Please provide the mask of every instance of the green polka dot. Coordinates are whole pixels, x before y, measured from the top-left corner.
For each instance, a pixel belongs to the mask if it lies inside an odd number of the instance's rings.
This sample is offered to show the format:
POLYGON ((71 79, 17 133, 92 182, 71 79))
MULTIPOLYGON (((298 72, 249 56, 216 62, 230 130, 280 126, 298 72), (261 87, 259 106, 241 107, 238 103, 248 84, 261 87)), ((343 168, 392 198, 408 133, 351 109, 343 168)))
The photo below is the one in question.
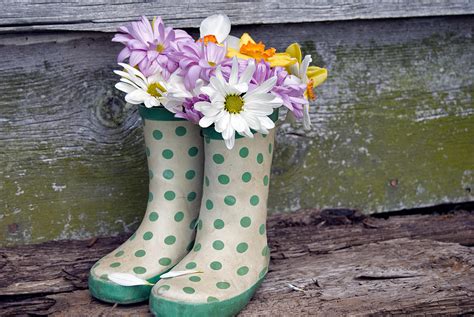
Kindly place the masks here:
POLYGON ((264 159, 262 152, 261 154, 260 152, 257 156, 257 162, 260 164, 262 164, 264 159))
POLYGON ((167 169, 163 171, 163 174, 162 174, 165 179, 169 180, 173 178, 174 176, 174 172, 172 171, 173 170, 167 169))
POLYGON ((223 155, 219 154, 214 154, 213 157, 213 161, 217 164, 222 164, 224 162, 224 158, 223 155))
POLYGON ((242 217, 240 221, 240 225, 245 228, 248 228, 251 224, 251 218, 249 217, 242 217))
POLYGON ((197 196, 197 193, 195 192, 190 192, 187 196, 187 200, 190 202, 195 200, 197 196))
POLYGON ((217 288, 222 289, 228 289, 230 286, 231 285, 227 282, 220 282, 216 283, 217 288))
POLYGON ((230 180, 229 176, 222 174, 223 175, 219 175, 218 178, 219 183, 225 185, 229 183, 230 181, 230 180))
POLYGON ((205 137, 205 140, 206 144, 209 144, 211 141, 209 137, 205 137))
POLYGON ((148 202, 151 202, 153 199, 153 195, 150 191, 148 197, 148 202))
POLYGON ((266 274, 268 269, 266 266, 259 274, 259 278, 263 278, 266 274))
POLYGON ((120 266, 122 264, 119 262, 114 262, 110 264, 110 267, 115 268, 120 266))
POLYGON ((206 199, 206 206, 207 210, 212 210, 214 206, 214 205, 212 201, 208 199, 207 201, 206 199))
POLYGON ((195 289, 191 287, 184 287, 183 290, 185 293, 190 294, 191 294, 195 293, 195 289))
POLYGON ((154 130, 152 134, 153 134, 153 138, 157 140, 161 140, 163 137, 163 135, 161 131, 159 130, 154 130))
POLYGON ((202 230, 203 223, 201 219, 197 222, 197 226, 198 230, 202 230))
POLYGON ((106 274, 102 274, 100 277, 100 278, 105 280, 109 280, 108 277, 108 275, 106 274))
POLYGON ((176 195, 173 191, 167 191, 166 193, 165 191, 164 197, 166 200, 171 201, 175 199, 176 195))
POLYGON ((205 183, 206 187, 208 187, 210 183, 209 179, 206 175, 205 179, 205 183))
POLYGON ((185 267, 187 268, 185 269, 189 269, 188 270, 196 268, 196 266, 197 266, 195 262, 190 262, 188 263, 187 263, 185 267))
POLYGON ((159 259, 159 264, 163 266, 167 266, 171 264, 171 262, 172 262, 170 258, 164 257, 159 259))
POLYGON ((189 280, 193 282, 197 282, 201 281, 201 278, 198 276, 193 276, 189 277, 189 280))
POLYGON ((129 239, 129 241, 133 241, 134 240, 136 236, 136 231, 129 239))
POLYGON ((207 298, 207 302, 209 303, 216 302, 220 301, 216 298, 211 296, 210 296, 207 298))
POLYGON ((174 217, 174 220, 177 222, 179 222, 183 220, 184 218, 184 212, 180 211, 176 213, 174 217))
POLYGON ((210 263, 210 265, 211 269, 216 270, 220 270, 222 268, 222 264, 218 261, 214 261, 210 263))
POLYGON ((145 271, 147 271, 145 267, 138 266, 133 268, 133 272, 137 274, 143 274, 147 272, 145 271))
POLYGON ((222 229, 224 226, 224 221, 221 219, 216 219, 213 224, 215 229, 222 229))
POLYGON ((146 156, 149 157, 150 157, 151 153, 149 148, 147 146, 146 149, 146 156))
POLYGON ((181 126, 180 126, 176 128, 175 131, 176 135, 179 136, 183 136, 185 135, 187 131, 185 127, 181 126))
POLYGON ((268 147, 269 154, 273 153, 272 152, 272 143, 270 143, 268 147))
POLYGON ((250 203, 253 207, 254 206, 258 205, 259 201, 259 197, 257 195, 253 195, 250 199, 250 203))
POLYGON ((176 237, 172 235, 167 236, 164 240, 165 244, 170 245, 174 244, 176 241, 176 237))
POLYGON ((246 147, 242 147, 239 152, 240 157, 245 158, 248 156, 249 152, 248 148, 246 147))
POLYGON ((242 242, 237 245, 236 249, 238 253, 242 253, 246 252, 248 248, 248 244, 244 242, 242 242))
POLYGON ((198 148, 196 147, 191 147, 188 151, 188 155, 192 157, 196 156, 198 153, 198 148))
POLYGON ((265 229, 265 224, 261 224, 259 227, 259 232, 261 235, 265 234, 266 228, 265 229))
POLYGON ((200 243, 197 243, 194 247, 194 251, 197 252, 202 248, 200 247, 202 247, 200 243))
POLYGON ((147 233, 146 231, 143 235, 143 239, 145 240, 148 240, 152 239, 153 235, 153 233, 149 231, 147 233))
POLYGON ((95 263, 92 267, 93 269, 97 268, 100 264, 100 262, 95 263))
POLYGON ((151 180, 153 177, 154 176, 152 170, 149 170, 149 179, 151 180))
POLYGON ((224 243, 220 240, 215 240, 213 243, 213 248, 216 250, 222 250, 224 247, 224 243))
POLYGON ((262 132, 262 137, 265 138, 267 137, 267 134, 263 134, 262 132))
POLYGON ((244 276, 245 275, 249 272, 249 268, 247 266, 243 266, 241 267, 237 270, 237 274, 240 276, 244 276))
POLYGON ((168 291, 170 289, 170 285, 163 285, 159 287, 158 290, 159 291, 168 291))
POLYGON ((157 220, 158 220, 159 216, 157 212, 151 212, 149 216, 149 220, 153 222, 157 220))
POLYGON ((267 256, 269 254, 269 250, 268 246, 265 246, 262 250, 262 256, 267 256))
POLYGON ((266 187, 267 186, 269 182, 269 178, 268 175, 265 175, 263 179, 263 183, 266 187))
POLYGON ((116 254, 115 252, 115 257, 119 257, 123 255, 124 253, 124 252, 122 249, 120 252, 119 250, 116 254))
POLYGON ((146 255, 146 251, 144 250, 137 250, 134 255, 137 257, 142 257, 146 255))
POLYGON ((246 172, 242 174, 242 181, 247 183, 248 182, 250 181, 252 176, 250 172, 246 172))
POLYGON ((162 151, 162 156, 166 159, 171 159, 173 157, 174 153, 169 149, 166 149, 162 151))
POLYGON ((195 218, 197 219, 193 219, 190 224, 189 226, 190 230, 191 228, 192 230, 196 228, 197 220, 199 219, 195 218))
POLYGON ((224 198, 224 203, 229 206, 231 206, 235 205, 236 201, 236 198, 234 196, 230 195, 229 195, 224 198))
POLYGON ((186 172, 185 175, 186 179, 191 180, 195 177, 196 173, 194 170, 190 170, 186 172))

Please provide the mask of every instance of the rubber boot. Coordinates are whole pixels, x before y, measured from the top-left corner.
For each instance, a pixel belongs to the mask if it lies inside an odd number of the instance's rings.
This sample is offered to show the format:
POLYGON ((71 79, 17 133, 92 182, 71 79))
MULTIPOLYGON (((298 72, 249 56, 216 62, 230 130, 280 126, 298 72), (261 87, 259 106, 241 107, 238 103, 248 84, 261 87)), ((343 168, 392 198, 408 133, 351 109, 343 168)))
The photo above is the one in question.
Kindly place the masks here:
POLYGON ((164 108, 146 108, 141 106, 139 110, 144 122, 144 130, 150 180, 148 202, 146 212, 141 224, 135 233, 124 243, 112 252, 101 259, 91 268, 89 279, 89 290, 94 297, 106 302, 124 304, 134 303, 148 300, 152 285, 130 286, 121 286, 109 280, 108 275, 112 273, 129 273, 153 283, 180 261, 192 248, 195 235, 195 226, 199 211, 202 192, 203 176, 203 140, 200 127, 188 121, 178 119, 164 108))
POLYGON ((161 280, 153 287, 150 299, 150 309, 153 314, 160 316, 234 316, 246 305, 262 282, 268 270, 269 256, 266 233, 267 202, 275 129, 267 135, 255 134, 253 139, 247 138, 237 138, 233 150, 228 150, 219 134, 211 129, 205 129, 205 171, 202 203, 197 228, 196 242, 193 249, 171 272, 195 270, 202 272, 161 280))

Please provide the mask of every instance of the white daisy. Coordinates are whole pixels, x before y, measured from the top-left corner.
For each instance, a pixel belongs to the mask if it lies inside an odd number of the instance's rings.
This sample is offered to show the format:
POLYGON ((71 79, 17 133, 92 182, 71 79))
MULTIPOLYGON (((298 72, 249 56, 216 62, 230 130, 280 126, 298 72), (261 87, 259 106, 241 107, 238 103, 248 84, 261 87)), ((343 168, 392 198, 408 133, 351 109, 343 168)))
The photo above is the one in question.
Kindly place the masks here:
POLYGON ((185 90, 182 77, 175 73, 170 76, 169 80, 165 80, 159 73, 146 77, 137 69, 125 63, 119 63, 119 65, 123 67, 125 71, 114 70, 117 75, 121 76, 120 82, 115 85, 117 89, 126 93, 125 100, 131 104, 144 104, 147 108, 163 106, 171 112, 175 113, 177 109, 181 107, 182 103, 177 102, 175 98, 169 98, 168 96, 169 92, 174 92, 174 94, 179 95, 179 91, 185 90))
POLYGON ((253 137, 251 129, 261 133, 268 133, 268 130, 274 128, 275 124, 268 116, 272 114, 274 109, 282 105, 281 99, 271 94, 270 91, 276 83, 277 78, 273 77, 267 80, 249 92, 249 84, 256 67, 253 60, 250 61, 245 71, 239 77, 238 72, 238 65, 237 58, 234 58, 231 72, 228 82, 224 79, 220 67, 217 68, 215 76, 210 78, 210 85, 201 88, 201 92, 209 96, 210 102, 203 101, 195 103, 195 108, 203 114, 203 118, 199 122, 200 126, 205 128, 215 124, 215 130, 220 133, 225 141, 227 148, 232 149, 235 142, 235 132, 248 137, 253 137))

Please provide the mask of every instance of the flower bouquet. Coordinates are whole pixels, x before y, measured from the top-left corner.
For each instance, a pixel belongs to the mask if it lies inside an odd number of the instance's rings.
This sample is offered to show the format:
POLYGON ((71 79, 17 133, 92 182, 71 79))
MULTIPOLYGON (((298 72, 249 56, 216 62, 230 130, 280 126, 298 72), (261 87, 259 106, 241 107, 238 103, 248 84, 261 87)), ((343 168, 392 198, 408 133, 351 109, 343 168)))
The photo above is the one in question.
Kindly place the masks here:
POLYGON ((127 304, 149 299, 152 313, 165 316, 231 316, 237 314, 251 298, 268 271, 269 257, 265 226, 270 172, 278 109, 283 106, 288 109, 287 115, 302 120, 305 128, 310 128, 309 105, 315 98, 314 88, 326 80, 327 70, 311 65, 311 55, 303 56, 299 45, 293 42, 283 53, 256 41, 246 32, 239 38, 230 35, 231 25, 227 16, 219 14, 202 20, 199 39, 195 40, 184 31, 167 27, 159 17, 150 22, 146 17, 121 28, 112 40, 125 45, 117 58, 122 69, 114 72, 121 77, 115 87, 125 93, 125 102, 138 106, 143 120, 150 179, 147 211, 140 226, 130 239, 95 264, 90 272, 89 287, 93 297, 109 302, 127 304))

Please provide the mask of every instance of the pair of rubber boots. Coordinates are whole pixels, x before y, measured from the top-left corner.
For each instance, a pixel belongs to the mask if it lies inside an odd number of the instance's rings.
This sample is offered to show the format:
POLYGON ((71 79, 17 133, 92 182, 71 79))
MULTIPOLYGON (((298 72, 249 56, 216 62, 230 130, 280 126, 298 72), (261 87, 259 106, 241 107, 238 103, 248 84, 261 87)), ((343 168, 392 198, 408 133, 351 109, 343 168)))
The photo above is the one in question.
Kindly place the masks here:
POLYGON ((274 136, 274 129, 267 135, 255 134, 253 138, 237 138, 233 150, 227 149, 220 135, 211 128, 202 130, 198 125, 176 118, 164 109, 139 107, 143 120, 150 181, 147 211, 141 225, 129 239, 115 250, 98 261, 90 270, 89 289, 93 296, 106 302, 124 304, 136 303, 149 299, 151 313, 160 316, 234 316, 248 303, 268 271, 269 255, 266 233, 267 202, 274 136), (156 285, 122 286, 107 279, 111 273, 129 273, 156 285), (172 278, 160 279, 161 275, 168 272, 192 271, 196 274, 187 274, 172 278))

